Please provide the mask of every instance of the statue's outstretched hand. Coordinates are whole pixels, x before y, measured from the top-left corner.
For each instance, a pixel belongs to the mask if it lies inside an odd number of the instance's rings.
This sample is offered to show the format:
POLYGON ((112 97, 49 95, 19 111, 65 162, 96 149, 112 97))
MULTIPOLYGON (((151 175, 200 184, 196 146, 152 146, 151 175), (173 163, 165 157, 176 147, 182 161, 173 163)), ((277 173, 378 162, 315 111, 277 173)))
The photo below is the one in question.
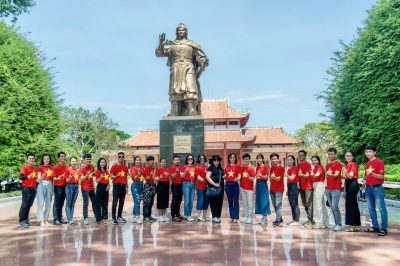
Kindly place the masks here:
POLYGON ((165 33, 161 33, 159 36, 159 44, 160 46, 164 45, 166 41, 165 36, 166 38, 166 34, 165 33))

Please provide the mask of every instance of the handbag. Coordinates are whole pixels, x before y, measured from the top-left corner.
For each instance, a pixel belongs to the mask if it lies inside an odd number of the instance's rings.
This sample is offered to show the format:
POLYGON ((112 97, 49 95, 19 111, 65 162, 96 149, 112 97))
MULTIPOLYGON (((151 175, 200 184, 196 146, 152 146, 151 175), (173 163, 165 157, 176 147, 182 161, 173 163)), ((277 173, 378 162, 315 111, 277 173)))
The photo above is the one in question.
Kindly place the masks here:
MULTIPOLYGON (((210 198, 217 197, 221 195, 222 191, 221 186, 219 187, 208 187, 206 191, 206 196, 210 198)), ((221 171, 219 168, 219 185, 221 182, 221 171)))

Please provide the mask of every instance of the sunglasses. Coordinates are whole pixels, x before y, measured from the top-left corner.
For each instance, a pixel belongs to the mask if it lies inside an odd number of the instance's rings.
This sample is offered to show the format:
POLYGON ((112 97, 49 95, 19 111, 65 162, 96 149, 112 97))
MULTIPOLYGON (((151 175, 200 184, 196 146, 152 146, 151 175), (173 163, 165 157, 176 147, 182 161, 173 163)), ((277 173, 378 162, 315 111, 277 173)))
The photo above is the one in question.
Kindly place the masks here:
POLYGON ((193 160, 193 158, 188 158, 188 160, 193 160))
POLYGON ((123 155, 121 155, 117 157, 121 158, 124 158, 126 156, 123 155))
POLYGON ((219 161, 219 159, 215 159, 212 161, 219 161))

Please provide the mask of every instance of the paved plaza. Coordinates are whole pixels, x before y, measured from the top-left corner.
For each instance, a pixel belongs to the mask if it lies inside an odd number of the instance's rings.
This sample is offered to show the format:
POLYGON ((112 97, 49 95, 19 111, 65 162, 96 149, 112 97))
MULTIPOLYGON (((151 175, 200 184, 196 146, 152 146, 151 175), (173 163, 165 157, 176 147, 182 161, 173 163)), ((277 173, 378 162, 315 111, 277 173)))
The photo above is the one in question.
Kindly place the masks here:
MULTIPOLYGON (((399 213, 399 208, 389 207, 390 228, 388 237, 379 237, 374 234, 363 233, 335 232, 327 230, 313 230, 296 227, 273 227, 271 223, 274 218, 274 213, 270 216, 268 226, 233 224, 228 223, 227 202, 225 198, 221 225, 208 222, 157 223, 137 225, 131 223, 131 213, 133 205, 131 195, 127 195, 124 215, 129 223, 116 226, 91 224, 87 226, 80 225, 70 226, 50 226, 43 228, 39 226, 32 226, 28 229, 17 229, 20 200, 0 203, 0 248, 1 265, 202 265, 372 265, 400 265, 399 245, 400 235, 400 227, 392 217, 392 213, 399 213)), ((82 211, 82 199, 79 195, 75 213, 75 219, 81 219, 82 211)), ((288 202, 285 197, 283 211, 285 222, 289 221, 290 213, 288 202)), ((31 211, 31 222, 35 222, 36 210, 36 201, 31 211)), ((366 214, 366 207, 362 204, 362 213, 366 214)), ((362 218, 369 226, 369 217, 362 218)), ((302 208, 302 220, 306 220, 302 208)), ((341 201, 343 215, 343 200, 341 201)))

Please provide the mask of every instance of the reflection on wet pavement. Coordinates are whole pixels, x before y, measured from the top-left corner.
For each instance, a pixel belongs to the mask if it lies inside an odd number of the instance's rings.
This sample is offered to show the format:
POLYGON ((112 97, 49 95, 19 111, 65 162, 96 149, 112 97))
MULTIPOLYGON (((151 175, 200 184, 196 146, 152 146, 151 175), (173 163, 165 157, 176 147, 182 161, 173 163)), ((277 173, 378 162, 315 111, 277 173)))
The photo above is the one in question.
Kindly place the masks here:
MULTIPOLYGON (((379 237, 373 234, 362 233, 334 232, 327 230, 313 230, 296 227, 283 227, 273 228, 271 224, 274 214, 270 217, 268 226, 231 224, 225 218, 221 224, 190 222, 174 223, 158 223, 138 225, 130 223, 130 218, 127 224, 117 226, 92 224, 88 226, 79 225, 73 226, 49 226, 45 228, 34 226, 26 230, 18 230, 16 226, 19 205, 0 206, 0 220, 1 232, 0 239, 2 247, 0 251, 1 265, 196 265, 345 265, 400 265, 398 253, 400 234, 399 226, 391 225, 388 237, 379 237)), ((132 210, 132 201, 128 201, 125 210, 132 210)), ((290 210, 284 207, 284 218, 289 216, 290 210)), ((81 201, 75 210, 82 210, 81 201)), ((227 217, 227 210, 224 205, 224 217, 227 217)), ((34 208, 31 218, 36 215, 34 208)))

